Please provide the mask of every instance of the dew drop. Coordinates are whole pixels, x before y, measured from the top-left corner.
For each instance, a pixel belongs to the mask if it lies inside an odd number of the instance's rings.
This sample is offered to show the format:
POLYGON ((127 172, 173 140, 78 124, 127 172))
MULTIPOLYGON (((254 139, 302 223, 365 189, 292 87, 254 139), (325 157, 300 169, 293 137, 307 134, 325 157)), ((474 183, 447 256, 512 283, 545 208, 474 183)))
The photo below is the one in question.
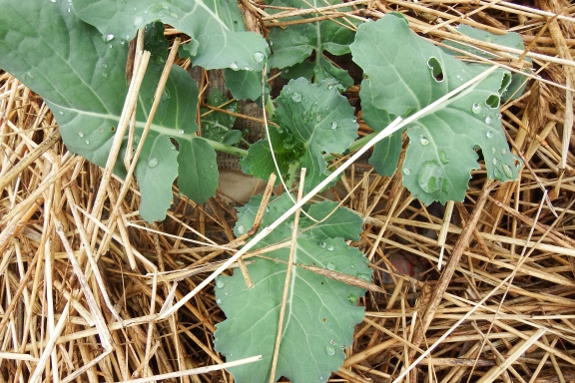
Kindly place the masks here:
POLYGON ((405 175, 409 175, 411 174, 411 170, 408 168, 404 168, 402 171, 403 174, 405 175))
POLYGON ((251 71, 251 67, 247 66, 246 67, 245 65, 244 70, 249 71, 251 71))
POLYGON ((105 43, 107 43, 113 40, 114 39, 114 35, 113 34, 109 34, 107 35, 106 35, 105 39, 105 43))
POLYGON ((356 265, 352 264, 351 263, 350 268, 354 269, 356 267, 354 266, 356 265))
POLYGON ((350 293, 347 298, 347 300, 351 303, 356 303, 358 298, 357 296, 351 293, 350 293))
POLYGON ((105 72, 103 72, 102 75, 102 77, 106 78, 107 77, 107 73, 105 72))
POLYGON ((498 162, 496 158, 493 158, 492 161, 493 165, 497 165, 498 162))
POLYGON ((500 113, 497 114, 497 119, 500 120, 501 120, 502 116, 502 114, 500 113))
POLYGON ((491 153, 494 154, 496 153, 496 150, 493 146, 491 149, 491 153))
POLYGON ((429 140, 426 137, 420 136, 420 143, 422 146, 426 146, 429 144, 429 140))
POLYGON ((327 250, 329 251, 333 251, 334 250, 334 246, 330 244, 331 245, 327 246, 327 250))
POLYGON ((320 245, 321 248, 326 248, 327 244, 325 242, 321 242, 320 245))
POLYGON ((113 45, 112 47, 112 44, 109 44, 109 49, 112 49, 113 45))
POLYGON ((502 155, 505 155, 507 153, 506 149, 501 149, 501 151, 500 151, 502 155))
POLYGON ((238 70, 239 68, 238 64, 236 64, 238 63, 234 61, 230 63, 230 68, 233 70, 238 70))
POLYGON ((55 0, 51 0, 51 2, 55 3, 57 1, 55 0))
POLYGON ((489 124, 493 121, 492 120, 491 116, 487 116, 485 120, 486 125, 487 124, 489 124))
POLYGON ((419 186, 427 193, 433 193, 439 190, 445 190, 447 180, 446 179, 445 171, 443 167, 437 163, 434 159, 433 161, 428 161, 423 164, 417 178, 419 186))
POLYGON ((84 142, 88 145, 91 143, 89 142, 91 141, 87 140, 84 142))
POLYGON ((472 109, 472 113, 476 114, 480 113, 481 109, 481 105, 478 103, 474 103, 472 106, 471 111, 472 109))
POLYGON ((155 168, 159 163, 158 159, 155 157, 153 157, 149 159, 148 163, 148 167, 151 168, 155 168))
POLYGON ((67 8, 67 12, 70 13, 71 9, 70 11, 70 8, 67 8))
POLYGON ((219 297, 216 301, 217 304, 221 304, 222 302, 222 301, 219 297))
POLYGON ((334 270, 335 268, 335 264, 333 262, 329 262, 327 265, 327 268, 330 270, 334 270))
POLYGON ((504 165, 503 168, 504 171, 507 176, 507 177, 512 178, 513 178, 513 175, 511 171, 509 166, 508 165, 504 165))
POLYGON ((64 115, 64 112, 62 111, 57 112, 60 114, 58 115, 64 115))
POLYGON ((255 52, 253 55, 254 60, 259 63, 263 61, 265 57, 265 55, 263 53, 258 51, 259 52, 255 52))
POLYGON ((228 296, 229 294, 229 292, 227 291, 223 293, 225 294, 223 295, 228 296))
POLYGON ((333 130, 337 129, 338 125, 336 122, 332 122, 330 125, 330 128, 333 130))
POLYGON ((245 233, 245 229, 243 225, 239 225, 237 228, 237 230, 239 234, 243 234, 245 233))
POLYGON ((329 345, 327 345, 325 350, 326 350, 327 355, 331 356, 335 355, 335 348, 333 346, 329 345))
POLYGON ((103 63, 102 66, 105 70, 108 66, 106 63, 103 63))
POLYGON ((324 383, 324 378, 321 374, 319 377, 319 381, 322 383, 324 383))
POLYGON ((184 130, 183 129, 179 129, 178 132, 178 134, 183 135, 184 134, 184 130))
POLYGON ((334 85, 333 84, 329 84, 327 88, 330 90, 333 89, 334 85))
POLYGON ((171 151, 175 151, 176 149, 176 147, 172 145, 170 148, 171 151))
POLYGON ((78 132, 78 136, 81 138, 83 138, 84 137, 84 133, 82 132, 78 132))
POLYGON ((124 45, 125 44, 125 40, 121 39, 120 42, 121 45, 124 45))
POLYGON ((216 287, 218 288, 222 288, 226 285, 225 284, 221 279, 217 279, 216 282, 216 287))
POLYGON ((301 94, 296 92, 295 92, 291 95, 291 99, 295 102, 297 103, 301 102, 302 98, 301 94))
POLYGON ((440 154, 439 152, 441 162, 444 164, 448 164, 450 161, 445 151, 444 150, 440 150, 440 154))
POLYGON ((488 138, 492 138, 493 136, 493 132, 489 131, 486 133, 486 137, 488 138))

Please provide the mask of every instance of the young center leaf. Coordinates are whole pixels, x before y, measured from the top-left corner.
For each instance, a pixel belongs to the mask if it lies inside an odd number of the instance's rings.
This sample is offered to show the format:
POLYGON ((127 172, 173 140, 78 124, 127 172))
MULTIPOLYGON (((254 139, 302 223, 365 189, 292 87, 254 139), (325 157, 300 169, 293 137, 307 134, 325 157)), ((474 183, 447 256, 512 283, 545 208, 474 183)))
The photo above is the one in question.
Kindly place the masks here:
MULTIPOLYGON (((313 84, 303 78, 295 80, 291 80, 283 89, 279 97, 273 101, 278 105, 272 120, 280 126, 279 131, 272 126, 269 127, 275 154, 281 159, 281 172, 287 172, 289 165, 289 160, 297 161, 301 167, 307 167, 305 187, 306 192, 310 190, 330 174, 322 155, 326 153, 343 153, 357 136, 358 125, 354 116, 354 110, 345 98, 338 92, 334 86, 325 81, 318 84, 313 84)), ((242 167, 245 172, 261 178, 267 178, 271 171, 275 170, 268 143, 263 140, 249 148, 248 154, 242 161, 242 167)))
MULTIPOLYGON (((504 181, 515 179, 518 172, 506 140, 501 124, 499 111, 500 99, 510 83, 510 72, 498 69, 482 81, 469 88, 409 126, 407 130, 410 142, 402 170, 404 184, 412 194, 426 204, 436 201, 443 203, 449 200, 460 201, 464 198, 471 170, 479 168, 476 147, 482 150, 488 177, 504 181)), ((466 64, 447 54, 432 44, 420 38, 410 30, 406 19, 398 14, 388 14, 376 22, 366 22, 358 28, 355 42, 351 46, 353 59, 364 71, 367 77, 362 82, 361 88, 369 88, 369 92, 363 92, 362 107, 374 108, 392 115, 409 116, 486 70, 486 65, 466 64)))
MULTIPOLYGON (((53 112, 68 150, 81 155, 99 166, 105 166, 128 89, 125 77, 125 69, 128 44, 117 39, 108 41, 96 29, 80 20, 70 9, 66 2, 21 2, 14 0, 0 1, 0 67, 9 72, 42 97, 53 112)), ((198 93, 197 85, 182 68, 174 66, 136 168, 136 177, 142 192, 140 214, 148 221, 163 219, 172 199, 172 184, 178 173, 178 163, 193 163, 197 166, 208 167, 216 164, 209 156, 197 156, 186 148, 202 138, 194 137, 196 129, 195 118, 198 93), (179 144, 179 153, 169 139, 174 138, 179 144)), ((153 96, 167 52, 161 52, 162 42, 155 41, 149 48, 154 53, 140 91, 136 116, 135 145, 138 142, 153 100, 153 96)), ((203 187, 201 192, 195 191, 187 194, 197 202, 203 202, 213 194, 217 185, 217 172, 212 171, 213 175, 187 180, 203 187)), ((123 164, 124 147, 113 170, 120 176, 124 176, 126 171, 123 164)), ((163 39, 162 30, 156 36, 163 39)))
MULTIPOLYGON (((293 72, 298 72, 300 76, 310 79, 314 75, 317 82, 328 80, 343 91, 353 84, 353 80, 346 71, 339 69, 323 56, 324 51, 339 57, 349 52, 349 46, 354 40, 354 29, 357 21, 351 18, 342 18, 335 20, 327 20, 291 25, 285 28, 271 28, 269 38, 273 53, 269 60, 271 67, 282 69, 298 65, 293 72), (302 63, 315 51, 316 56, 315 61, 311 63, 302 63)), ((306 1, 301 0, 274 0, 270 5, 275 6, 302 9, 317 8, 342 3, 338 0, 321 1, 317 0, 306 1)), ((320 14, 310 14, 303 16, 294 17, 284 20, 293 20, 317 17, 320 14)), ((351 9, 349 8, 341 8, 342 13, 351 9)))
POLYGON ((241 12, 235 0, 125 0, 120 2, 113 0, 74 0, 73 10, 85 21, 95 26, 107 39, 128 40, 133 38, 137 29, 151 22, 159 20, 174 27, 192 38, 191 42, 180 49, 180 55, 191 58, 194 65, 209 69, 224 69, 261 71, 269 51, 266 41, 256 33, 246 31, 241 12))
MULTIPOLYGON (((362 221, 358 215, 341 207, 323 222, 316 224, 308 219, 301 219, 294 257, 295 266, 292 270, 275 381, 284 375, 294 383, 326 382, 332 371, 337 371, 345 357, 343 349, 349 346, 353 340, 353 327, 363 319, 364 308, 356 305, 357 298, 365 294, 364 290, 309 271, 298 265, 313 266, 371 281, 371 270, 367 264, 367 258, 358 250, 347 245, 345 239, 359 239, 362 221)), ((261 354, 262 360, 253 364, 229 368, 237 383, 269 383, 272 358, 284 285, 289 249, 285 248, 264 254, 268 259, 251 258, 248 270, 255 287, 248 290, 240 272, 235 269, 233 277, 221 276, 216 280, 216 300, 228 318, 217 326, 214 342, 216 350, 224 355, 228 361, 261 354)), ((239 219, 235 229, 236 235, 251 229, 261 197, 256 197, 245 206, 239 209, 239 219)), ((293 225, 293 219, 285 222, 258 244, 258 248, 289 240, 293 225)), ((285 195, 270 204, 261 227, 268 226, 292 205, 291 200, 285 195)), ((324 202, 310 207, 306 210, 313 217, 320 220, 330 214, 338 203, 324 202)))

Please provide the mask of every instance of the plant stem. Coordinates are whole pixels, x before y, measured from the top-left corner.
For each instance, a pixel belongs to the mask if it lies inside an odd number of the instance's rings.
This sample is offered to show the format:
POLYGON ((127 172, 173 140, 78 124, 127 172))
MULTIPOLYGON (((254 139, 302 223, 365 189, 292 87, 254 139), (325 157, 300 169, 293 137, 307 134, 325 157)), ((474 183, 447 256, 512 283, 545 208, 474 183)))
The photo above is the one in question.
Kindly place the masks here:
POLYGON ((223 153, 225 153, 241 157, 243 157, 247 156, 248 152, 247 150, 242 149, 238 148, 228 145, 211 140, 202 137, 213 149, 223 153))

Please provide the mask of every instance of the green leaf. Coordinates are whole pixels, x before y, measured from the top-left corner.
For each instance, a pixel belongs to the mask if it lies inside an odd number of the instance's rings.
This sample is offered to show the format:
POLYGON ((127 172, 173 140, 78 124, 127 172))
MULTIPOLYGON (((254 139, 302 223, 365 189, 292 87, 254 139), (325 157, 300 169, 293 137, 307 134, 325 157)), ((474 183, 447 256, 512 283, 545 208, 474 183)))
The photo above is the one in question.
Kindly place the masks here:
MULTIPOLYGON (((74 13, 69 11, 67 2, 21 2, 13 0, 0 1, 0 67, 11 73, 36 93, 41 95, 56 117, 65 144, 71 152, 78 153, 99 166, 105 166, 116 130, 128 88, 125 78, 127 43, 116 39, 105 42, 98 30, 80 20, 74 13)), ((174 65, 136 168, 136 176, 142 192, 140 214, 148 221, 163 219, 172 199, 172 184, 177 174, 186 175, 186 171, 178 168, 178 164, 187 164, 191 161, 197 161, 196 166, 207 168, 216 164, 211 157, 188 157, 185 147, 191 144, 197 127, 195 121, 198 92, 196 84, 182 68, 174 65), (177 140, 180 150, 179 155, 169 138, 177 140)), ((149 32, 146 44, 154 53, 140 91, 136 115, 135 140, 137 145, 148 115, 166 54, 162 47, 163 32, 158 30, 155 38, 149 32)), ((116 174, 123 177, 126 171, 123 164, 124 146, 114 169, 116 174)), ((206 198, 205 186, 202 193, 189 193, 200 201, 206 198)), ((214 176, 209 176, 210 186, 214 176)), ((217 168, 214 173, 217 178, 217 168)))
MULTIPOLYGON (((272 28, 269 35, 269 39, 273 52, 269 60, 271 67, 281 69, 294 66, 304 62, 315 50, 316 60, 312 63, 317 82, 327 79, 336 84, 341 84, 342 89, 346 89, 354 83, 351 77, 323 57, 323 51, 339 56, 349 53, 349 45, 353 42, 354 32, 349 24, 356 25, 357 20, 349 18, 340 18, 336 21, 328 20, 292 25, 285 28, 272 28)), ((271 5, 275 6, 302 9, 317 8, 342 3, 338 0, 329 0, 325 1, 315 0, 308 1, 300 0, 274 0, 271 5)), ((311 14, 301 17, 296 17, 285 20, 295 20, 316 17, 320 14, 311 14)), ((342 13, 351 10, 351 8, 341 8, 342 13)))
MULTIPOLYGON (((497 35, 463 24, 457 26, 457 30, 464 35, 468 36, 475 39, 508 47, 523 50, 525 49, 523 40, 519 34, 513 32, 502 35, 497 35)), ((508 86, 505 92, 502 93, 502 100, 515 99, 521 96, 526 86, 527 77, 519 73, 513 73, 511 77, 511 82, 508 86)), ((487 52, 473 47, 448 40, 443 40, 442 43, 447 46, 456 48, 460 50, 466 51, 478 56, 491 59, 495 57, 487 52)), ((441 47, 446 53, 455 56, 461 56, 464 54, 448 48, 441 47)), ((531 59, 527 57, 523 59, 528 63, 532 63, 531 59)), ((524 73, 529 73, 532 71, 525 69, 524 73)))
MULTIPOLYGON (((240 142, 242 135, 241 131, 232 129, 236 119, 236 117, 229 114, 206 108, 201 108, 201 114, 209 112, 211 113, 201 118, 202 130, 202 137, 206 138, 210 140, 223 143, 227 145, 234 145, 240 142)), ((216 88, 214 88, 207 101, 207 104, 216 107, 221 105, 227 101, 223 93, 216 88)), ((233 101, 225 106, 224 109, 228 111, 238 113, 238 105, 237 101, 233 101)))
POLYGON ((269 51, 267 44, 263 38, 255 33, 246 32, 241 13, 236 1, 230 0, 127 0, 118 2, 114 0, 78 0, 74 3, 74 11, 85 21, 97 27, 104 36, 110 36, 117 40, 131 40, 135 35, 136 30, 155 20, 159 20, 176 28, 192 38, 192 43, 181 48, 180 55, 191 58, 194 64, 209 69, 229 68, 234 69, 261 70, 269 51))
MULTIPOLYGON (((348 347, 352 344, 354 326, 363 319, 364 308, 356 306, 356 300, 366 292, 362 289, 339 282, 296 266, 293 268, 275 379, 284 376, 294 383, 324 382, 342 365, 345 355, 342 348, 348 347)), ((216 350, 226 356, 227 361, 260 354, 264 357, 257 363, 229 369, 238 383, 268 383, 285 277, 289 248, 265 254, 278 261, 259 259, 247 266, 255 288, 247 289, 240 271, 235 270, 233 277, 221 276, 216 280, 216 300, 228 319, 218 324, 214 341, 216 350)), ((312 226, 312 221, 302 218, 294 256, 294 264, 320 267, 371 281, 371 271, 363 254, 345 243, 344 238, 357 237, 361 231, 361 217, 341 207, 324 222, 312 226)), ((240 209, 236 233, 244 232, 252 226, 261 197, 257 197, 240 209)), ((264 217, 262 228, 275 220, 293 204, 285 195, 269 205, 269 210, 264 217)), ((285 240, 291 236, 293 218, 276 229, 257 246, 259 248, 285 240)), ((338 203, 324 202, 308 208, 308 212, 317 219, 328 216, 338 203)))
POLYGON ((204 203, 211 197, 215 195, 215 191, 218 185, 218 176, 219 174, 216 161, 216 154, 213 148, 204 140, 198 137, 194 137, 190 140, 183 140, 180 144, 180 154, 177 159, 180 161, 178 184, 180 191, 193 200, 198 203, 204 203), (183 162, 179 157, 187 159, 183 162))
MULTIPOLYGON (((401 138, 403 130, 400 130, 387 137, 375 144, 372 155, 369 162, 380 175, 391 177, 396 170, 398 161, 402 148, 402 140, 401 138)), ((361 102, 363 120, 375 131, 381 131, 391 123, 396 117, 383 110, 375 108, 371 103, 372 96, 370 88, 364 80, 359 93, 361 102)))
MULTIPOLYGON (((308 168, 305 185, 306 192, 314 187, 330 173, 326 168, 326 163, 322 156, 325 153, 343 153, 357 136, 358 126, 354 116, 354 109, 349 104, 346 98, 339 94, 333 85, 323 82, 319 84, 312 84, 304 78, 292 80, 282 89, 281 95, 275 100, 277 106, 273 120, 281 127, 280 137, 284 130, 288 133, 286 141, 279 143, 279 147, 272 141, 274 152, 285 150, 286 156, 299 160, 300 166, 308 168), (289 152, 294 153, 290 157, 289 152)), ((260 177, 262 173, 256 164, 260 164, 273 161, 271 155, 262 158, 269 150, 265 143, 253 149, 251 147, 243 163, 244 170, 260 177)), ((267 165, 266 171, 270 169, 267 165)), ((265 177, 269 176, 268 172, 265 177)))
MULTIPOLYGON (((502 128, 498 111, 501 94, 506 88, 509 78, 509 72, 498 69, 481 82, 472 86, 408 127, 407 131, 410 141, 402 171, 404 185, 426 205, 436 200, 444 203, 448 200, 460 201, 464 198, 471 170, 478 168, 476 148, 482 149, 488 176, 502 181, 516 179, 517 171, 502 128)), ((390 13, 376 22, 367 22, 359 27, 355 41, 351 48, 354 60, 365 72, 368 78, 362 82, 362 88, 369 87, 369 93, 363 93, 362 106, 372 107, 393 115, 410 115, 420 110, 485 70, 485 66, 463 63, 411 32, 405 18, 390 13)))
POLYGON ((241 70, 235 71, 227 68, 224 73, 226 88, 230 90, 234 98, 238 100, 258 100, 262 94, 262 76, 260 72, 257 72, 241 70))

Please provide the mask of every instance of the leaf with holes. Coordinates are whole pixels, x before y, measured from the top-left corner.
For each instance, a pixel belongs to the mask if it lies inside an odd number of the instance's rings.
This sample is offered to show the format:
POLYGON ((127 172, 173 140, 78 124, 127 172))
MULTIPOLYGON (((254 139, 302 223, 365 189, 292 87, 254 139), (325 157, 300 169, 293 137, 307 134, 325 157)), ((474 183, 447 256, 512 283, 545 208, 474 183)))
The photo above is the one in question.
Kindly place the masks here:
MULTIPOLYGON (((340 56, 349 53, 349 46, 354 40, 354 29, 358 22, 352 18, 339 18, 334 20, 327 20, 291 25, 286 28, 272 28, 269 35, 269 39, 273 52, 269 61, 272 68, 284 69, 302 63, 315 51, 316 58, 314 62, 307 66, 310 70, 304 77, 311 79, 313 73, 316 78, 316 82, 326 79, 336 86, 346 89, 353 84, 353 80, 347 73, 338 68, 324 56, 324 51, 336 56, 340 56)), ((302 9, 318 8, 342 3, 338 0, 321 1, 317 0, 275 0, 270 4, 274 6, 302 9)), ((281 19, 287 21, 300 20, 320 16, 312 13, 307 15, 281 19)), ((340 8, 344 12, 351 8, 340 8)))
MULTIPOLYGON (((508 47, 518 49, 523 51, 525 48, 523 40, 519 34, 515 33, 507 33, 503 35, 497 35, 463 24, 457 26, 458 32, 475 39, 508 47)), ((461 56, 465 55, 461 51, 466 51, 478 56, 490 59, 496 59, 497 57, 485 51, 452 41, 448 40, 441 41, 446 47, 441 47, 445 52, 454 56, 461 56), (447 47, 452 47, 460 51, 456 51, 447 47)), ((511 77, 511 82, 502 96, 502 100, 515 99, 521 96, 526 86, 527 77, 520 73, 513 73, 511 77)), ((531 67, 532 60, 527 57, 523 60, 531 67)), ((530 70, 524 69, 524 73, 530 73, 530 70)))
MULTIPOLYGON (((272 120, 280 126, 279 131, 274 132, 274 137, 286 137, 286 140, 278 140, 279 147, 274 143, 274 153, 298 161, 301 167, 306 167, 308 172, 306 176, 305 191, 309 191, 330 174, 322 155, 326 153, 343 153, 357 136, 358 126, 354 116, 354 109, 349 104, 346 98, 341 95, 334 86, 325 81, 319 84, 312 84, 304 78, 292 80, 283 88, 279 97, 274 102, 278 105, 272 120)), ((267 141, 251 147, 241 164, 244 171, 262 178, 268 178, 270 166, 273 168, 273 162, 267 141), (268 164, 265 171, 260 170, 262 163, 268 164)), ((282 173, 291 167, 284 159, 282 173)), ((270 131, 276 128, 270 127, 270 131)))
POLYGON ((85 21, 97 27, 107 40, 129 40, 133 38, 137 29, 157 20, 170 25, 191 37, 192 41, 180 49, 180 55, 192 59, 194 65, 209 69, 220 69, 224 68, 261 71, 269 51, 266 41, 258 34, 246 31, 241 12, 235 0, 125 0, 120 2, 113 0, 74 0, 72 9, 85 21))
MULTIPOLYGON (((367 258, 358 250, 347 245, 345 239, 358 240, 361 232, 362 219, 354 213, 344 208, 337 209, 337 203, 323 202, 307 208, 308 214, 316 220, 327 219, 317 225, 309 219, 301 219, 294 257, 295 266, 292 270, 275 381, 283 375, 295 383, 326 382, 332 371, 337 371, 345 357, 343 349, 349 346, 353 340, 353 327, 363 319, 364 308, 356 305, 357 298, 365 294, 363 290, 309 271, 297 265, 314 266, 358 277, 367 280, 371 280, 371 271, 367 265, 367 258)), ((285 279, 289 248, 265 253, 266 259, 257 259, 247 266, 255 288, 247 289, 241 273, 235 269, 233 277, 221 276, 216 280, 216 300, 228 319, 218 324, 215 336, 215 349, 230 361, 261 354, 262 360, 253 364, 229 368, 238 383, 250 383, 269 382, 271 364, 285 279)), ((239 209, 239 219, 235 229, 236 234, 240 234, 252 227, 261 197, 256 197, 245 206, 239 209)), ((270 204, 261 226, 266 227, 293 205, 286 194, 270 204)), ((284 223, 256 246, 260 248, 290 239, 293 223, 293 218, 284 223)))
MULTIPOLYGON (((0 1, 0 67, 12 74, 35 92, 39 93, 55 115, 61 133, 68 150, 78 153, 99 166, 105 166, 128 89, 125 78, 125 69, 128 44, 116 39, 108 41, 94 28, 77 18, 66 2, 23 2, 15 0, 0 1)), ((217 183, 217 173, 213 168, 211 174, 183 174, 178 165, 192 163, 201 168, 209 168, 215 166, 215 159, 205 153, 213 151, 206 141, 194 136, 197 129, 195 120, 198 91, 196 84, 182 68, 173 66, 168 82, 136 168, 136 175, 142 194, 140 213, 147 221, 163 219, 172 199, 172 184, 179 171, 181 176, 189 177, 187 183, 202 186, 181 190, 200 204, 214 194, 217 183), (188 149, 203 144, 204 152, 188 149), (171 138, 179 142, 179 153, 172 143, 171 138)), ((160 41, 163 37, 163 28, 161 24, 150 26, 146 41, 146 47, 154 53, 140 91, 136 116, 135 139, 137 143, 144 127, 167 52, 167 43, 160 41), (156 29, 156 37, 150 36, 156 29)), ((126 171, 123 162, 125 145, 115 167, 116 174, 123 177, 126 171)))
MULTIPOLYGON (((509 71, 498 69, 481 82, 474 85, 438 107, 408 127, 407 132, 410 142, 402 170, 404 184, 412 194, 426 204, 436 201, 443 203, 449 200, 462 201, 466 192, 471 170, 479 168, 477 148, 481 148, 489 178, 496 178, 503 181, 516 179, 518 171, 508 146, 498 112, 501 96, 508 86, 511 78, 509 71)), ((369 92, 363 92, 362 106, 380 110, 391 115, 407 116, 415 113, 484 71, 486 67, 482 65, 463 63, 413 33, 404 17, 398 14, 388 14, 376 22, 366 22, 358 28, 355 42, 351 46, 353 59, 365 72, 367 78, 362 81, 361 88, 369 88, 369 92)))

